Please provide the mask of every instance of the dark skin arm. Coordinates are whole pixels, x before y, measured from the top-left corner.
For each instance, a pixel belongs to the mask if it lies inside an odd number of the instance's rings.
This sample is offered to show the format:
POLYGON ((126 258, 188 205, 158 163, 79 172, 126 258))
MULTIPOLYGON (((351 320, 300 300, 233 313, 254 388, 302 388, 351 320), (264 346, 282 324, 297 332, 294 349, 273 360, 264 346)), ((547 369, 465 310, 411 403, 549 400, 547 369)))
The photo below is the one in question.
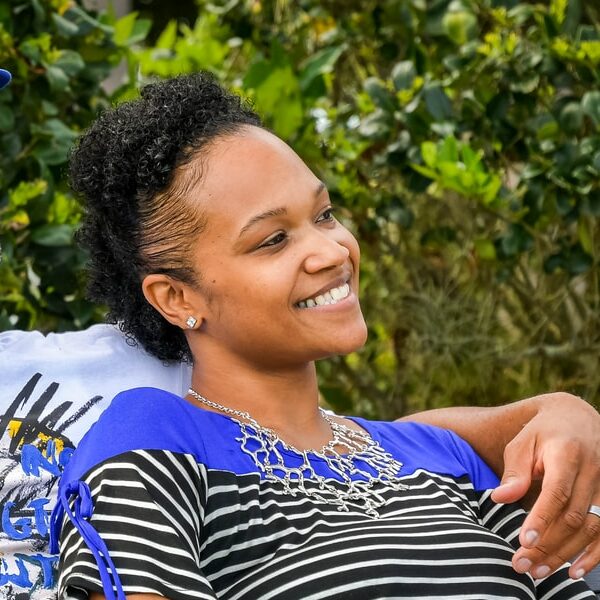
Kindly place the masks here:
POLYGON ((537 396, 507 405, 493 408, 460 407, 423 412, 404 418, 451 429, 466 440, 503 480, 491 499, 504 503, 520 501, 532 508, 520 532, 521 548, 514 554, 513 565, 518 572, 528 571, 535 577, 543 577, 580 554, 569 570, 572 577, 581 577, 600 562, 600 517, 586 513, 590 504, 600 504, 600 415, 593 407, 581 399, 565 392, 537 396))

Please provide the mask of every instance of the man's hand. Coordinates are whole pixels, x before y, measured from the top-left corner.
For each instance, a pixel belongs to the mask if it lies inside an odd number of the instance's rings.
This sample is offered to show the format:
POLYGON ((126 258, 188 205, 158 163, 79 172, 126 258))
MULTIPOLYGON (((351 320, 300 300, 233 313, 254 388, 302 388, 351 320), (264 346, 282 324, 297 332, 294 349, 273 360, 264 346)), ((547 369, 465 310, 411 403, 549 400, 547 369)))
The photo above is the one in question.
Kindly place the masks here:
POLYGON ((580 555, 569 569, 571 577, 580 578, 600 562, 600 517, 588 512, 590 505, 600 505, 600 415, 586 402, 570 394, 556 393, 536 397, 528 401, 537 401, 537 413, 514 439, 507 444, 504 455, 504 471, 501 485, 493 492, 492 499, 497 502, 514 502, 523 499, 533 482, 541 479, 541 491, 523 525, 519 539, 521 546, 513 558, 513 565, 518 572, 530 572, 533 577, 544 577, 564 563, 580 555))
POLYGON ((502 483, 492 495, 493 500, 500 502, 528 501, 539 495, 523 526, 520 536, 521 548, 516 552, 513 563, 519 572, 529 571, 534 577, 540 577, 579 555, 569 571, 572 577, 581 577, 600 562, 600 517, 587 513, 590 505, 600 505, 600 415, 591 405, 573 395, 561 392, 537 396, 499 407, 457 407, 425 411, 402 419, 428 423, 453 430, 471 444, 480 456, 499 474, 503 474, 502 483))

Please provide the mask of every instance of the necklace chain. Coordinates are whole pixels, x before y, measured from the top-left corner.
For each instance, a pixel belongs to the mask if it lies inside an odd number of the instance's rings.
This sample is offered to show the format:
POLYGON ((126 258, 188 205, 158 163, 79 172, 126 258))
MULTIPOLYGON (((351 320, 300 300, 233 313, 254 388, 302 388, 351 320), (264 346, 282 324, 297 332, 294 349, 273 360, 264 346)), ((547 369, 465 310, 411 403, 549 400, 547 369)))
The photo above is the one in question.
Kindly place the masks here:
POLYGON ((330 427, 332 438, 321 450, 301 450, 283 441, 273 429, 262 426, 247 412, 230 408, 209 400, 191 388, 187 392, 201 403, 231 416, 239 425, 242 436, 235 439, 241 443, 241 450, 252 458, 267 480, 281 482, 284 493, 294 496, 302 494, 326 503, 336 505, 339 511, 348 511, 352 508, 364 510, 367 515, 375 518, 379 516, 379 510, 385 503, 385 499, 375 484, 383 483, 397 491, 404 490, 408 487, 400 481, 398 475, 403 465, 398 461, 366 432, 353 429, 334 420, 319 406, 320 415, 330 427), (310 462, 309 454, 324 461, 332 473, 333 477, 326 477, 317 473, 310 462), (292 467, 286 465, 280 447, 297 456, 301 463, 292 467))

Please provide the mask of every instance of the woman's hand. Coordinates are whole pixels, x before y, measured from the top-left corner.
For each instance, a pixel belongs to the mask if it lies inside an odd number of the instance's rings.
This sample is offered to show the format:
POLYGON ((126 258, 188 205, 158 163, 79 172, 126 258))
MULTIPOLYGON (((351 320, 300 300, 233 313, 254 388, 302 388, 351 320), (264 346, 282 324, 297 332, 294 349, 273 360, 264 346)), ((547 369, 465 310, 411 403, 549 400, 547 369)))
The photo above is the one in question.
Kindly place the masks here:
POLYGON ((502 483, 491 496, 496 502, 513 502, 523 498, 533 482, 541 479, 541 491, 522 527, 519 539, 522 546, 513 557, 513 565, 518 572, 529 572, 535 577, 543 577, 584 551, 570 568, 570 575, 576 578, 584 575, 600 562, 600 517, 588 512, 590 505, 600 505, 600 416, 588 403, 569 394, 555 393, 531 398, 539 407, 535 415, 506 447, 504 454, 504 470, 502 483))
POLYGON ((479 454, 502 478, 502 482, 491 497, 498 502, 514 502, 520 500, 527 505, 533 505, 520 533, 521 548, 516 552, 513 561, 516 571, 528 571, 535 577, 541 577, 581 554, 571 566, 570 575, 575 578, 584 575, 600 562, 600 517, 588 513, 589 505, 600 505, 600 414, 585 401, 570 394, 560 392, 541 395, 498 407, 459 407, 427 411, 406 418, 451 429, 470 443, 479 454))

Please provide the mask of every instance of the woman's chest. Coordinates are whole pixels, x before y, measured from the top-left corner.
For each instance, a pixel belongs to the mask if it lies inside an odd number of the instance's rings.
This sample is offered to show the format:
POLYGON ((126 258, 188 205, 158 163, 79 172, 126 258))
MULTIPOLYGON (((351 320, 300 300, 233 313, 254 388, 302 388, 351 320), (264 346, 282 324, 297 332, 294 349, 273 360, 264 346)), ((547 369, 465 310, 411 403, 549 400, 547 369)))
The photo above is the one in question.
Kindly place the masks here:
POLYGON ((379 518, 371 518, 359 510, 343 511, 301 491, 292 496, 281 487, 252 476, 237 476, 230 473, 211 473, 209 483, 201 545, 202 569, 220 598, 247 600, 305 600, 313 598, 373 600, 383 598, 412 598, 438 596, 464 598, 471 586, 477 598, 498 595, 515 598, 534 598, 533 583, 528 576, 516 576, 511 566, 512 549, 506 542, 483 527, 479 521, 475 502, 458 482, 454 484, 443 478, 436 480, 424 474, 414 477, 406 491, 377 489, 386 499, 379 518))

